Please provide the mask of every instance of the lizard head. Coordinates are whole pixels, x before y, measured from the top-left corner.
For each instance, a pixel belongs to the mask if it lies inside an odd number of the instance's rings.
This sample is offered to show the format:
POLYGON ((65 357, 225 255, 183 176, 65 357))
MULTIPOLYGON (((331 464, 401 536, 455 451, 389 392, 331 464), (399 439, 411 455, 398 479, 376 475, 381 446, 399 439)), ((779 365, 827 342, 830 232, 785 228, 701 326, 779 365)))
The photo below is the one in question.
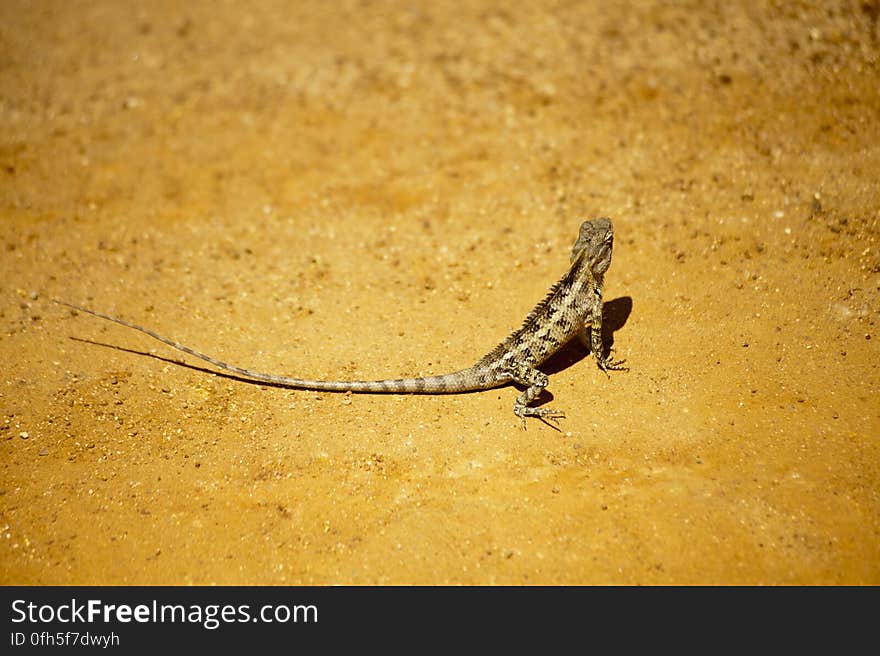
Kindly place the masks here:
POLYGON ((572 249, 571 260, 573 264, 580 258, 584 258, 594 275, 601 276, 610 267, 613 243, 613 227, 609 218, 598 218, 583 222, 580 228, 579 236, 572 249))

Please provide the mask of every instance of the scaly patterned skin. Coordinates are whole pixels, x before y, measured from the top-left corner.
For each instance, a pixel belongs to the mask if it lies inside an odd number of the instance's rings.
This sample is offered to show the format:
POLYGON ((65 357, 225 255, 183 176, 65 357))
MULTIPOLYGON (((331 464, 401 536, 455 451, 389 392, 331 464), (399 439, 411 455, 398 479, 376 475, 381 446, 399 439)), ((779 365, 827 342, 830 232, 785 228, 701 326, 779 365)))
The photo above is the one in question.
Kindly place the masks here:
POLYGON ((536 368, 576 335, 589 345, 602 371, 623 370, 623 360, 613 361, 603 352, 602 331, 602 290, 604 274, 610 266, 613 243, 613 229, 610 219, 601 218, 583 222, 572 250, 570 269, 550 290, 548 295, 529 314, 521 327, 471 367, 452 373, 436 376, 370 381, 328 381, 304 379, 268 374, 234 366, 180 344, 149 329, 112 316, 59 300, 55 302, 142 332, 176 349, 208 362, 221 369, 252 379, 296 388, 340 392, 437 394, 462 392, 494 388, 512 381, 527 388, 514 402, 514 412, 526 427, 525 416, 555 421, 565 416, 562 412, 546 408, 537 408, 529 405, 548 384, 548 376, 536 368), (585 330, 588 324, 591 328, 588 336, 585 330))

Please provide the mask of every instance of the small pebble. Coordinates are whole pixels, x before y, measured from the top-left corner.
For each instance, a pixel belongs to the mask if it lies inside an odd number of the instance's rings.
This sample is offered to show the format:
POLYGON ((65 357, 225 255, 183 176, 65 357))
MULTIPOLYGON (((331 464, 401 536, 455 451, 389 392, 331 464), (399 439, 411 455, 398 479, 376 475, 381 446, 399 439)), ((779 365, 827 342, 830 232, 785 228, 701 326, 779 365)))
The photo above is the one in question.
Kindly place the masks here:
POLYGON ((22 439, 27 439, 29 438, 29 434, 27 431, 23 431, 19 433, 19 437, 22 439))

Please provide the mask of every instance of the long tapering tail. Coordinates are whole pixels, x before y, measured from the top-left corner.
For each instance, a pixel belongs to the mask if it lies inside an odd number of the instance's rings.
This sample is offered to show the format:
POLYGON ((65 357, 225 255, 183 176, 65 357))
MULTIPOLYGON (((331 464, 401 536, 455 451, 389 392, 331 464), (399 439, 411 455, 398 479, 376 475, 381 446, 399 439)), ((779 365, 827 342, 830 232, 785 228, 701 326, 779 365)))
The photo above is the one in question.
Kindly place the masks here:
POLYGON ((510 378, 501 378, 473 367, 444 375, 435 376, 365 381, 330 381, 303 379, 260 372, 235 366, 193 349, 168 338, 150 329, 107 314, 96 311, 58 299, 53 299, 53 302, 141 332, 173 348, 208 362, 218 368, 251 379, 295 388, 325 391, 379 393, 424 393, 429 394, 452 393, 491 388, 504 384, 510 378))

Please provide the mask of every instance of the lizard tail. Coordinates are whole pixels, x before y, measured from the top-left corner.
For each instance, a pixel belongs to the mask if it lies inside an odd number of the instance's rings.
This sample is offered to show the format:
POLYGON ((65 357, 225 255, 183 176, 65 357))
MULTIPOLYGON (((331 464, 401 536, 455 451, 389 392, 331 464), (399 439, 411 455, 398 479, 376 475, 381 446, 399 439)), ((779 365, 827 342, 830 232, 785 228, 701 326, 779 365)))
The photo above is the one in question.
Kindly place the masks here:
POLYGON ((176 342, 150 329, 113 316, 57 299, 52 300, 56 303, 141 332, 173 348, 208 362, 218 368, 251 379, 294 388, 318 390, 323 391, 383 393, 409 393, 420 394, 453 393, 495 387, 507 382, 508 378, 499 377, 488 371, 471 368, 448 374, 435 376, 367 381, 331 381, 303 379, 260 372, 235 366, 176 342))

